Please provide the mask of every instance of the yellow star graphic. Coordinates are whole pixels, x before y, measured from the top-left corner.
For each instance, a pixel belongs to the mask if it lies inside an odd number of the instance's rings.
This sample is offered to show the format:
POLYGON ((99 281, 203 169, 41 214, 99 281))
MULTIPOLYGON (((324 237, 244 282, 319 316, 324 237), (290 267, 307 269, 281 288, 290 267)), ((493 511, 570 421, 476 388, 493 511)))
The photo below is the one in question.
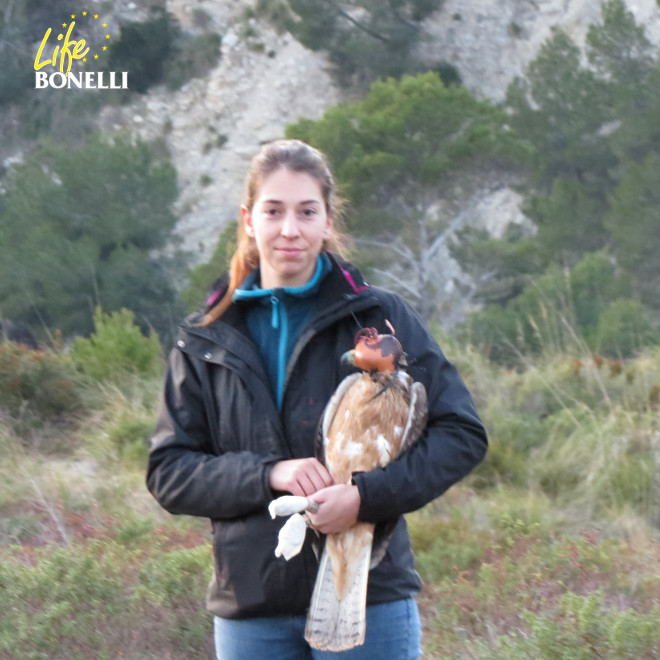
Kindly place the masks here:
POLYGON ((95 54, 94 57, 94 59, 98 59, 98 54, 95 54))
POLYGON ((107 23, 103 23, 102 25, 103 27, 107 27, 107 23))
POLYGON ((98 19, 98 14, 95 14, 94 17, 96 19, 98 19))
POLYGON ((105 38, 108 39, 110 39, 110 35, 108 33, 105 38))
POLYGON ((83 11, 83 16, 86 16, 87 15, 87 11, 83 11))
POLYGON ((72 14, 71 17, 73 19, 75 19, 76 16, 72 14))
POLYGON ((83 62, 86 62, 87 61, 86 58, 83 58, 83 62))
POLYGON ((104 51, 108 49, 106 48, 108 47, 104 46, 102 47, 104 51))
POLYGON ((67 27, 67 25, 68 24, 64 23, 63 22, 62 27, 67 27))

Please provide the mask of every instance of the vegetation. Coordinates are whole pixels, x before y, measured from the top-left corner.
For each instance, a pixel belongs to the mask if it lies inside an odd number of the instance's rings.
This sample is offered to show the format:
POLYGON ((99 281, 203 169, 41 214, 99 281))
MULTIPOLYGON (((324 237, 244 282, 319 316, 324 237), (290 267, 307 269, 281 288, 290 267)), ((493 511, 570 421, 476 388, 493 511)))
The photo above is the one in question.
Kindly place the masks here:
POLYGON ((195 36, 183 32, 174 16, 158 5, 153 5, 147 21, 123 23, 119 39, 111 44, 108 67, 108 71, 128 71, 131 90, 143 94, 152 86, 164 82, 170 89, 175 90, 192 78, 204 74, 217 63, 220 55, 221 37, 214 33, 205 33, 195 36))
POLYGON ((469 331, 496 359, 513 360, 505 345, 517 345, 524 352, 541 350, 543 330, 539 326, 573 325, 591 349, 615 356, 628 356, 647 343, 660 340, 660 274, 657 257, 660 221, 657 214, 658 152, 657 112, 660 108, 656 82, 660 73, 660 62, 642 27, 637 25, 622 0, 610 0, 602 6, 602 22, 589 28, 585 64, 578 47, 561 31, 546 43, 530 67, 526 78, 515 81, 509 89, 507 103, 513 128, 531 147, 529 184, 524 190, 524 210, 538 229, 534 235, 519 237, 514 250, 511 242, 484 241, 463 249, 463 263, 476 274, 496 270, 499 285, 486 288, 483 300, 496 304, 473 316, 469 331))
MULTIPOLYGON (((416 75, 410 56, 421 40, 421 22, 439 2, 387 2, 379 12, 371 2, 325 2, 315 14, 305 12, 316 3, 257 2, 253 11, 328 53, 347 85, 364 84, 378 78, 363 99, 328 111, 320 121, 301 120, 287 131, 326 150, 349 203, 346 221, 357 238, 356 259, 386 284, 399 287, 437 327, 448 311, 427 266, 450 248, 476 284, 457 293, 485 304, 457 334, 439 339, 464 376, 487 425, 491 442, 487 458, 468 479, 408 519, 424 590, 420 596, 426 658, 647 659, 660 657, 659 496, 660 298, 658 191, 660 62, 654 49, 621 0, 603 2, 601 22, 590 29, 584 53, 561 31, 545 44, 525 77, 511 85, 504 108, 483 102, 432 73, 416 75), (466 199, 495 172, 515 179, 534 229, 513 228, 497 241, 462 222, 466 199)), ((175 222, 176 175, 160 145, 93 134, 63 100, 33 106, 11 52, 58 12, 35 0, 13 0, 0 17, 0 54, 8 64, 0 73, 0 103, 10 119, 25 111, 24 131, 32 139, 58 126, 69 146, 43 139, 3 176, 0 200, 0 307, 3 317, 32 324, 50 346, 37 350, 2 342, 0 361, 0 656, 8 658, 203 657, 211 647, 211 621, 202 604, 211 566, 207 522, 165 514, 144 489, 144 468, 162 381, 162 352, 182 304, 197 309, 211 283, 221 275, 236 237, 233 225, 221 237, 211 263, 194 270, 187 290, 177 295, 173 283, 181 260, 169 247, 175 222)), ((131 67, 146 92, 154 83, 178 86, 216 61, 219 41, 216 35, 184 36, 170 15, 156 9, 146 26, 125 25, 114 56, 131 67), (154 48, 169 66, 140 68, 154 48)))
POLYGON ((141 326, 168 333, 178 312, 173 280, 180 262, 180 256, 164 254, 162 250, 171 241, 175 222, 172 206, 177 194, 175 172, 167 156, 152 145, 117 135, 113 141, 94 133, 78 150, 70 152, 62 145, 44 140, 9 177, 0 213, 0 304, 5 316, 46 332, 57 328, 66 334, 89 334, 93 328, 94 307, 101 305, 108 312, 127 307, 134 311, 141 326))
MULTIPOLYGON (((378 78, 420 73, 423 69, 415 56, 415 49, 424 42, 423 20, 443 5, 443 0, 390 0, 384 3, 376 0, 292 0, 284 1, 258 0, 254 13, 267 19, 279 30, 287 29, 302 43, 310 49, 326 51, 333 65, 336 78, 341 85, 364 88, 378 78)), ((446 64, 438 68, 448 77, 447 82, 459 82, 459 77, 455 69, 446 64)))
POLYGON ((483 180, 490 166, 512 167, 512 159, 520 156, 520 147, 507 129, 505 114, 487 102, 479 101, 462 87, 445 87, 437 74, 431 72, 414 77, 405 76, 399 81, 392 79, 375 82, 363 100, 329 109, 321 120, 301 120, 287 129, 287 136, 302 139, 318 147, 327 154, 344 195, 350 200, 346 222, 359 247, 367 249, 357 259, 387 285, 406 294, 428 320, 442 307, 442 292, 438 290, 433 268, 460 226, 460 208, 483 180))
POLYGON ((207 263, 199 264, 190 272, 187 287, 181 294, 181 300, 189 312, 200 310, 208 298, 213 285, 228 272, 231 257, 236 248, 237 240, 237 221, 228 224, 219 238, 211 258, 207 263))
MULTIPOLYGON (((580 360, 560 352, 529 362, 523 370, 510 371, 445 337, 440 341, 463 373, 489 429, 491 448, 484 463, 464 482, 408 519, 424 588, 420 597, 426 658, 578 658, 657 658, 660 584, 655 566, 660 558, 656 522, 660 514, 656 462, 659 441, 660 355, 656 350, 623 362, 585 354, 580 360)), ((165 514, 144 488, 144 467, 163 374, 148 359, 140 369, 133 368, 136 352, 154 356, 153 339, 143 338, 126 313, 107 315, 97 312, 97 332, 73 348, 73 362, 52 351, 31 351, 4 344, 2 350, 23 360, 4 360, 0 367, 0 388, 25 378, 26 364, 46 363, 49 371, 38 371, 40 390, 20 389, 23 406, 42 409, 45 425, 21 425, 20 406, 6 407, 4 395, 0 424, 0 580, 5 607, 0 626, 0 655, 7 658, 153 656, 176 658, 204 657, 211 646, 211 620, 202 603, 211 568, 207 522, 165 514), (76 405, 47 411, 40 403, 59 397, 63 382, 72 383, 76 405), (84 365, 114 365, 91 380, 84 365), (53 445, 54 424, 66 423, 66 437, 53 445)))

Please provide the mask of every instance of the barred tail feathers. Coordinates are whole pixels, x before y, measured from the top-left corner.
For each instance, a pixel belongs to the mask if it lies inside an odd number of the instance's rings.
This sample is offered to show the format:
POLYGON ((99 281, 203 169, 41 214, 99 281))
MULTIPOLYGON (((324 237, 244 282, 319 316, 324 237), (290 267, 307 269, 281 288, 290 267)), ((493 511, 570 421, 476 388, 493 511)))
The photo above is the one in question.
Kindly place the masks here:
POLYGON ((351 544, 352 556, 341 571, 338 565, 346 557, 343 553, 338 557, 336 544, 326 542, 318 572, 306 624, 305 637, 313 648, 337 652, 349 649, 364 643, 366 631, 366 605, 367 583, 371 557, 371 544, 373 536, 373 525, 357 524, 365 526, 358 543, 355 538, 351 544), (333 574, 333 560, 336 569, 333 574))

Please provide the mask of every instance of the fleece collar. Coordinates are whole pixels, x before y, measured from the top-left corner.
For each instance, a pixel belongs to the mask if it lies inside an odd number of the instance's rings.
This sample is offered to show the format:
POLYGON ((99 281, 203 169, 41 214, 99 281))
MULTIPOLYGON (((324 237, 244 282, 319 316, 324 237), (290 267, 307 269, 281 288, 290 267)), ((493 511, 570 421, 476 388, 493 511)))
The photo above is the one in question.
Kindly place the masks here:
POLYGON ((247 301, 265 298, 279 297, 279 295, 284 294, 296 297, 306 297, 317 290, 322 279, 332 268, 329 257, 325 254, 321 254, 317 259, 315 270, 310 280, 300 287, 288 287, 264 289, 260 287, 260 272, 258 268, 252 271, 246 279, 234 293, 232 297, 232 301, 247 301))

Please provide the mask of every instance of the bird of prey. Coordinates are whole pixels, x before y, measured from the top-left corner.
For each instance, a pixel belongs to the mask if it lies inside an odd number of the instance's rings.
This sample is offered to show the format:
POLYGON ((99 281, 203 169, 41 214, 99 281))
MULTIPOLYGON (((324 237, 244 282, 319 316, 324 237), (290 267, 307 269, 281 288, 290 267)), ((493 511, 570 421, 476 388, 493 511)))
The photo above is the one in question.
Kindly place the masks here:
MULTIPOLYGON (((390 323, 386 322, 392 334, 379 334, 375 328, 363 328, 357 333, 354 349, 343 355, 341 360, 353 364, 362 370, 347 377, 341 382, 325 409, 320 429, 322 434, 323 460, 335 483, 350 483, 354 473, 365 472, 384 467, 417 440, 427 424, 427 395, 423 384, 414 381, 401 367, 406 366, 405 355, 390 323)), ((307 619, 305 637, 313 648, 335 651, 346 650, 364 643, 366 628, 366 600, 368 573, 384 556, 388 538, 382 538, 381 547, 373 547, 375 524, 358 521, 345 532, 327 535, 307 619)))

